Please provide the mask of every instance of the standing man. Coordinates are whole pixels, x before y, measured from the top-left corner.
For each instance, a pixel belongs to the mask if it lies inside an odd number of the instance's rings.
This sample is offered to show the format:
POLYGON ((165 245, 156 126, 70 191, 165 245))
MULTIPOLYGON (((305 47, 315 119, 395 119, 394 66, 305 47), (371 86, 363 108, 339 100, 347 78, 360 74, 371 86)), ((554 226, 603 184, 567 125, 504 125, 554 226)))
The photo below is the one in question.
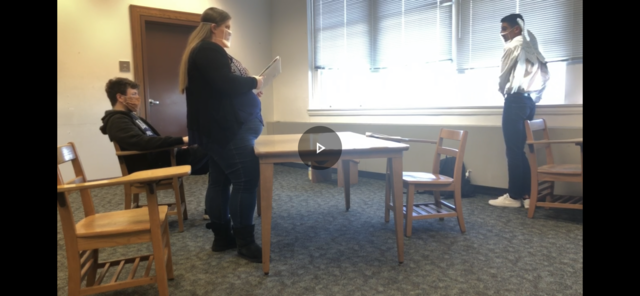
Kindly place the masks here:
POLYGON ((523 16, 519 14, 510 14, 501 19, 501 34, 505 43, 501 66, 501 73, 499 77, 499 91, 505 97, 502 121, 503 134, 505 143, 508 168, 508 193, 496 199, 488 201, 490 205, 505 207, 520 207, 523 203, 525 208, 529 208, 529 200, 531 189, 531 176, 529 163, 524 150, 526 141, 525 120, 533 120, 535 113, 536 105, 539 101, 549 79, 549 75, 544 56, 539 52, 536 37, 529 31, 525 29, 523 16))

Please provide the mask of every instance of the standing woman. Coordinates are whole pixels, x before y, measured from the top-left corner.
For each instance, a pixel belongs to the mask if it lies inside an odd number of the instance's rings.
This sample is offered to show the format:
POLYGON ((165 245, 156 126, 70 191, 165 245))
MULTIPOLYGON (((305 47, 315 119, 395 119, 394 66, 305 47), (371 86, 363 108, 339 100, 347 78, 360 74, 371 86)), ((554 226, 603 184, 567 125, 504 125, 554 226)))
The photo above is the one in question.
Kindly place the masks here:
POLYGON ((227 53, 225 49, 231 46, 231 16, 223 10, 212 7, 205 10, 201 17, 201 23, 190 36, 183 56, 180 71, 180 88, 182 93, 186 92, 187 110, 187 123, 190 141, 202 146, 209 155, 209 178, 205 204, 207 213, 211 221, 206 225, 215 234, 211 251, 218 252, 236 248, 239 256, 252 262, 262 263, 262 248, 255 243, 253 218, 256 205, 257 189, 259 178, 259 162, 254 151, 254 143, 262 131, 264 125, 262 120, 260 98, 252 91, 262 89, 262 77, 251 76, 241 64, 227 53))

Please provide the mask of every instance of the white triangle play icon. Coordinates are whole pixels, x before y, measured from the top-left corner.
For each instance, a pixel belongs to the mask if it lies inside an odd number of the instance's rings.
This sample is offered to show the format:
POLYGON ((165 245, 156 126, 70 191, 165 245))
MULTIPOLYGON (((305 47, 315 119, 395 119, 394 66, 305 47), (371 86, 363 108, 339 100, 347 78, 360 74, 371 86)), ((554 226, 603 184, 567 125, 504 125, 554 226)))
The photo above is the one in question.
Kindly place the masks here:
POLYGON ((326 148, 319 143, 317 143, 317 154, 325 149, 326 148))

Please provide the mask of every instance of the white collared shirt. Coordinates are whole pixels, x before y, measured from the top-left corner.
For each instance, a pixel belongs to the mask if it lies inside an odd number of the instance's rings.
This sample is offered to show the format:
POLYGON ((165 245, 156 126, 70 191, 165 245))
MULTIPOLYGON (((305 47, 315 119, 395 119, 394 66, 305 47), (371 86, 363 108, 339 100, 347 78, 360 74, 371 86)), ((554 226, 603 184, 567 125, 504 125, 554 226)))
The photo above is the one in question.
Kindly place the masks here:
POLYGON ((533 34, 529 31, 529 35, 530 41, 526 41, 522 35, 514 38, 505 44, 501 66, 501 73, 499 77, 499 90, 501 94, 506 95, 518 92, 527 93, 532 93, 535 101, 538 102, 549 78, 548 68, 542 63, 546 63, 545 59, 538 49, 537 40, 533 34))

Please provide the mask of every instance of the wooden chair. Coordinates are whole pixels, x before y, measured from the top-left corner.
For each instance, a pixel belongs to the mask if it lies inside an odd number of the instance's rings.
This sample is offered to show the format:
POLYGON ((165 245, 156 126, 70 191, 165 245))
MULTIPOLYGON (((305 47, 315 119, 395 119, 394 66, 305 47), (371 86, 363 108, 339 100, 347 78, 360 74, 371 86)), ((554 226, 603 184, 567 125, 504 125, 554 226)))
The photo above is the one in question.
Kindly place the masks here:
MULTIPOLYGON (((184 190, 184 184, 181 177, 177 177, 164 180, 157 185, 157 190, 173 190, 175 198, 175 202, 163 203, 161 204, 169 206, 168 214, 178 218, 179 232, 184 232, 184 227, 183 220, 188 220, 188 216, 187 207, 184 190)), ((119 145, 115 142, 113 142, 123 176, 129 175, 125 162, 125 157, 131 155, 142 154, 160 151, 170 150, 171 165, 176 167, 176 155, 177 149, 182 149, 183 145, 159 149, 143 151, 122 151, 119 145)), ((139 203, 139 194, 146 192, 144 184, 124 184, 125 198, 124 209, 131 209, 133 203, 133 208, 145 207, 146 205, 139 203)))
POLYGON ((527 137, 527 154, 531 171, 531 193, 528 214, 529 219, 533 217, 536 207, 554 208, 583 209, 583 196, 557 195, 554 192, 555 182, 578 182, 582 184, 583 180, 582 149, 582 139, 554 140, 550 140, 547 126, 544 119, 537 119, 530 121, 525 121, 525 125, 527 137), (580 150, 581 164, 555 164, 551 148, 552 144, 574 144, 580 146, 580 150), (536 151, 544 148, 546 156, 544 165, 538 165, 538 159, 536 151), (542 140, 535 140, 534 135, 534 131, 542 131, 542 140))
MULTIPOLYGON (((406 203, 403 207, 403 213, 405 220, 405 235, 410 238, 413 220, 440 218, 441 222, 445 217, 457 217, 460 229, 463 234, 466 230, 462 210, 461 190, 462 178, 462 167, 468 131, 452 130, 442 128, 438 140, 429 140, 399 137, 367 133, 366 136, 399 142, 410 142, 436 144, 436 150, 433 160, 432 172, 403 172, 403 186, 407 191, 406 203), (455 169, 453 178, 439 174, 439 166, 442 155, 456 157, 455 169), (434 196, 434 202, 414 204, 414 195, 417 190, 424 191, 432 191, 434 196), (441 200, 440 191, 454 191, 454 205, 441 200), (446 139, 458 141, 458 149, 443 147, 443 141, 446 139)), ((393 184, 390 179, 391 173, 389 169, 391 165, 388 160, 386 174, 385 211, 385 222, 389 222, 390 212, 394 210, 394 206, 391 202, 391 192, 393 192, 393 184)))
POLYGON ((190 165, 137 172, 127 176, 101 181, 87 182, 86 177, 74 144, 70 142, 57 148, 58 165, 57 178, 57 204, 64 236, 68 269, 68 295, 88 295, 150 284, 157 284, 160 295, 169 295, 167 279, 174 279, 171 250, 167 218, 167 205, 158 205, 156 192, 158 180, 189 175, 190 165), (90 189, 127 184, 130 183, 145 184, 148 203, 147 209, 142 208, 100 213, 95 212, 90 189), (153 253, 144 255, 103 262, 99 262, 99 249, 146 242, 151 242, 153 253), (73 216, 69 195, 79 190, 84 217, 76 223, 73 216), (71 162, 76 177, 66 183, 63 179, 59 165, 71 162), (123 280, 118 281, 124 265, 132 265, 130 274, 123 280), (147 262, 144 273, 141 277, 136 278, 136 272, 140 264, 147 262), (112 279, 103 281, 111 266, 117 268, 112 279), (150 275, 152 265, 155 265, 155 275, 150 275), (84 288, 81 284, 87 279, 84 288), (98 269, 102 270, 98 276, 98 269))

